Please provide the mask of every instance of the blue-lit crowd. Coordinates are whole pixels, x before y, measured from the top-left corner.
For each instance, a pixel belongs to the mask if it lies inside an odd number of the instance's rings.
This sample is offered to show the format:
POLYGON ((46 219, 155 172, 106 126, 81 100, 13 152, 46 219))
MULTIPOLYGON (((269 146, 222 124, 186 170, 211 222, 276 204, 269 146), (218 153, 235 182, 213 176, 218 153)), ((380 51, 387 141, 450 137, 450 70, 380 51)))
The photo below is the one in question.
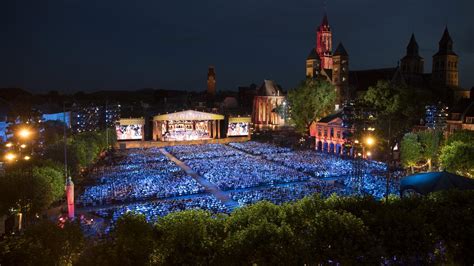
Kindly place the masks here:
POLYGON ((84 205, 96 205, 131 202, 160 198, 166 198, 199 193, 204 192, 204 187, 198 184, 193 178, 189 176, 179 167, 172 162, 157 149, 149 149, 145 150, 136 150, 132 152, 121 152, 109 165, 97 168, 91 173, 90 177, 97 182, 96 184, 85 188, 84 192, 79 196, 78 203, 84 205))
POLYGON ((203 209, 208 210, 214 213, 228 213, 229 209, 221 202, 211 195, 197 195, 193 197, 173 198, 147 202, 130 204, 107 210, 96 211, 96 215, 115 221, 124 214, 128 212, 132 212, 144 215, 148 221, 152 222, 161 217, 173 212, 192 209, 203 209))
MULTIPOLYGON (((339 195, 348 195, 358 193, 371 195, 377 198, 383 197, 386 191, 385 164, 374 161, 362 161, 362 175, 354 176, 354 161, 310 150, 298 151, 269 144, 249 141, 240 143, 189 145, 166 147, 167 151, 187 165, 203 178, 216 185, 241 206, 263 200, 267 200, 277 204, 297 200, 314 193, 321 193, 324 197, 335 193, 339 195)), ((189 176, 178 166, 155 148, 119 151, 102 166, 96 168, 89 176, 96 184, 86 187, 78 201, 87 206, 114 203, 121 207, 98 213, 100 215, 115 220, 125 212, 132 211, 145 214, 148 220, 152 220, 171 212, 188 209, 206 209, 216 213, 229 211, 225 204, 210 194, 205 193, 205 189, 193 177, 189 176)), ((389 193, 398 194, 398 182, 394 178, 389 185, 389 193)))

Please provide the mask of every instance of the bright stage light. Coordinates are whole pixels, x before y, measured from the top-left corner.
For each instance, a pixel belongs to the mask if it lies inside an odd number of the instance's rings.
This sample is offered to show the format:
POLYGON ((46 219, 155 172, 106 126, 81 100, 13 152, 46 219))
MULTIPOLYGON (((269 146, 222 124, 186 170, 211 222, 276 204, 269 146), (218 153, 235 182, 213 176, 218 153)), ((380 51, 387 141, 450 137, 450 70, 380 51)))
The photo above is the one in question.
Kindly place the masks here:
POLYGON ((27 161, 31 159, 31 157, 29 156, 25 156, 24 159, 25 160, 27 161))
POLYGON ((25 147, 26 149, 26 144, 22 144, 20 147, 24 149, 25 147))
POLYGON ((369 157, 372 155, 370 151, 368 151, 367 154, 368 158, 369 157))
POLYGON ((11 143, 7 143, 5 146, 8 148, 12 147, 14 145, 11 143))

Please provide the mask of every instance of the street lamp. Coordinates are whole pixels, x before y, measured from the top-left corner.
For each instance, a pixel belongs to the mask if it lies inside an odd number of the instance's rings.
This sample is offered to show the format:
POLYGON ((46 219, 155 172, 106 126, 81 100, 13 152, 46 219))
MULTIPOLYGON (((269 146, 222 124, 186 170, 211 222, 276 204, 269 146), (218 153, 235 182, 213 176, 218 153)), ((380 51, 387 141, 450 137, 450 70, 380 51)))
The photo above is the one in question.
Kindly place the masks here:
POLYGON ((373 137, 369 136, 366 138, 366 143, 368 146, 372 146, 375 142, 375 139, 373 137))
POLYGON ((30 161, 31 157, 27 155, 27 156, 24 157, 24 160, 28 161, 29 159, 30 161))
POLYGON ((26 139, 31 135, 31 131, 29 129, 25 128, 21 129, 18 133, 18 134, 21 138, 26 139))
POLYGON ((10 162, 11 162, 16 159, 16 155, 12 153, 8 153, 5 155, 5 159, 10 162))

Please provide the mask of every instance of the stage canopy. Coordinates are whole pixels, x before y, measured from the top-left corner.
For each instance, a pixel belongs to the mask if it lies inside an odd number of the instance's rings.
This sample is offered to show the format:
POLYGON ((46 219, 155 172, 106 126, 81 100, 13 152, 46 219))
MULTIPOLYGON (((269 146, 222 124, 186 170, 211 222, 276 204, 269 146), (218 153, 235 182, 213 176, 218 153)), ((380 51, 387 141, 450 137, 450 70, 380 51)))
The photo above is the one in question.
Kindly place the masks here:
POLYGON ((453 189, 467 190, 468 189, 474 189, 474 180, 466 177, 461 176, 446 172, 431 172, 427 173, 421 173, 405 177, 401 179, 400 190, 402 195, 413 193, 413 192, 424 195, 432 192, 453 189))
POLYGON ((203 140, 216 138, 220 138, 221 132, 221 122, 225 119, 223 115, 212 113, 208 113, 191 110, 182 111, 168 114, 158 115, 153 118, 153 140, 170 141, 186 141, 203 140))
POLYGON ((155 116, 153 120, 156 121, 199 121, 220 120, 224 120, 224 116, 222 115, 212 113, 208 113, 191 110, 185 110, 187 111, 183 111, 167 114, 159 115, 155 116))

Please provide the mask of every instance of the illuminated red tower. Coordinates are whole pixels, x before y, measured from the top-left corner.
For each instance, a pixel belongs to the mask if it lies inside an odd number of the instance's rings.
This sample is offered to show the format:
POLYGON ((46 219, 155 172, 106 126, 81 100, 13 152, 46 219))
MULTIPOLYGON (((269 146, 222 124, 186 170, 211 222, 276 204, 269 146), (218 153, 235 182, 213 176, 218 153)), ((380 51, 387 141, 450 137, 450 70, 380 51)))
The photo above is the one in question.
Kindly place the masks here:
POLYGON ((74 194, 74 184, 72 181, 71 177, 68 177, 67 181, 66 182, 66 191, 68 210, 68 218, 72 220, 75 216, 74 194))
POLYGON ((328 22, 327 14, 325 12, 321 25, 318 27, 316 37, 316 51, 319 56, 321 60, 321 69, 333 69, 332 56, 332 34, 331 29, 328 22))

